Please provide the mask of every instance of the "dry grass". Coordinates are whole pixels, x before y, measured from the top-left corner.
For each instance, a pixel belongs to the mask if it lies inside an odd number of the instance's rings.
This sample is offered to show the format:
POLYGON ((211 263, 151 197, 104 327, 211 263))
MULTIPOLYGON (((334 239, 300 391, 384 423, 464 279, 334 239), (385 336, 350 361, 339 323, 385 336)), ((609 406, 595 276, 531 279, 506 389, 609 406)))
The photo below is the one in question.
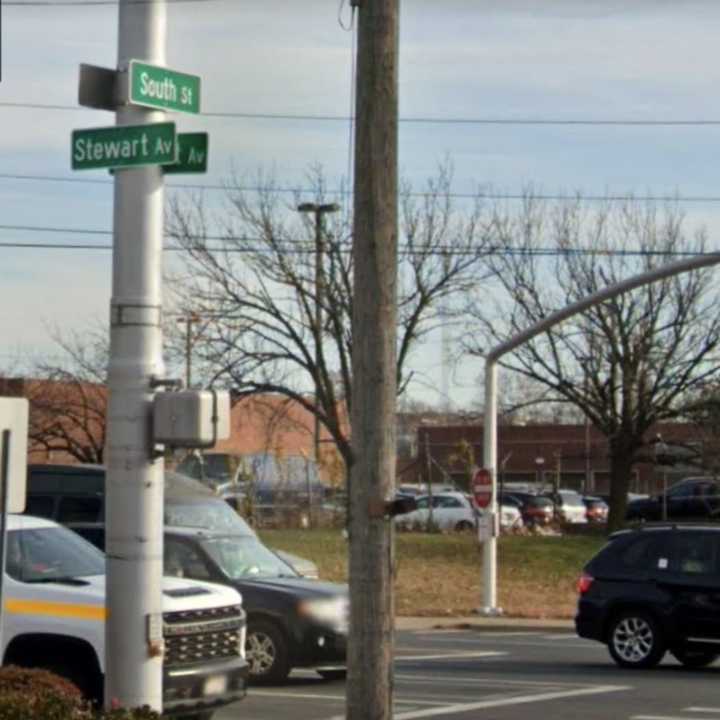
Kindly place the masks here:
MULTIPOLYGON (((468 615, 481 604, 481 550, 473 534, 447 534, 402 533, 397 535, 397 567, 396 606, 399 615, 452 616, 468 615)), ((499 542, 499 604, 509 616, 540 618, 569 618, 574 612, 576 598, 575 583, 584 564, 604 542, 600 536, 541 537, 537 536, 504 536, 499 542)), ((263 530, 260 535, 268 545, 311 559, 319 566, 321 578, 343 582, 347 580, 347 544, 338 530, 263 530)))

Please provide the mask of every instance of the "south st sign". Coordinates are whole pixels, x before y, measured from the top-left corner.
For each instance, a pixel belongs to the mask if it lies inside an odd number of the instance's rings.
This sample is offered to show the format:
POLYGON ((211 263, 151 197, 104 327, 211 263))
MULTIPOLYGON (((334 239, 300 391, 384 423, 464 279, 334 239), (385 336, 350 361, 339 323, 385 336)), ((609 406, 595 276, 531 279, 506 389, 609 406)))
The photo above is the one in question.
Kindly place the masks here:
POLYGON ((196 114, 200 112, 200 77, 176 71, 135 60, 131 60, 129 64, 129 100, 131 104, 155 108, 196 114))
POLYGON ((177 157, 177 141, 174 123, 156 123, 144 125, 132 125, 76 130, 72 134, 72 170, 78 170, 104 168, 117 168, 176 163, 177 157))

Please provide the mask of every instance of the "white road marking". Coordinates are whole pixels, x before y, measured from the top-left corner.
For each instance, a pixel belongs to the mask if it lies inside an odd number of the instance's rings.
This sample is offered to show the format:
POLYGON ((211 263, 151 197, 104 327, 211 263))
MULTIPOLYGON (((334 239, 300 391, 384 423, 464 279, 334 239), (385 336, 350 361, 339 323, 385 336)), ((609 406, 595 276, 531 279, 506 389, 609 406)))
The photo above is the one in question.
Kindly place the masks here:
POLYGON ((395 655, 395 662, 428 660, 461 659, 478 658, 504 656, 508 655, 508 652, 494 651, 478 651, 476 652, 469 652, 438 654, 414 655, 395 655))
POLYGON ((347 696, 343 695, 335 695, 315 693, 283 692, 285 691, 261 691, 251 688, 248 692, 248 697, 262 696, 273 697, 295 698, 300 699, 311 699, 339 701, 345 702, 347 696))
POLYGON ((579 636, 575 633, 566 633, 562 634, 558 633, 556 634, 548 634, 542 635, 542 639, 555 640, 566 640, 570 639, 577 640, 579 636))
POLYGON ((694 718, 690 718, 686 716, 680 716, 658 715, 635 715, 631 716, 631 720, 697 720, 694 718))
POLYGON ((706 713, 718 713, 720 716, 720 707, 689 707, 683 710, 689 712, 706 713))
MULTIPOLYGON (((277 690, 279 691, 260 691, 251 689, 248 696, 261 696, 279 698, 286 698, 324 700, 336 702, 346 702, 346 695, 337 695, 314 693, 305 693, 277 690)), ((442 707, 447 705, 447 702, 416 699, 396 698, 393 701, 395 705, 422 705, 434 707, 442 707)))
MULTIPOLYGON (((473 631, 477 636, 477 640, 480 640, 484 637, 502 637, 525 636, 539 636, 542 634, 538 631, 473 631)), ((422 631, 417 631, 412 634, 417 636, 430 637, 439 640, 443 639, 436 636, 441 635, 465 632, 468 631, 436 631, 432 632, 422 631)), ((476 640, 464 639, 463 642, 474 642, 476 640)), ((447 640, 457 641, 459 639, 453 638, 447 640)))
MULTIPOLYGON (((441 707, 395 714, 393 720, 415 720, 420 718, 439 717, 490 708, 522 704, 573 697, 622 691, 632 689, 628 686, 608 686, 585 687, 580 689, 563 691, 540 693, 532 695, 519 696, 452 705, 441 707)), ((345 715, 332 717, 328 720, 345 720, 345 715)))
MULTIPOLYGON (((586 688, 588 683, 575 683, 544 681, 512 680, 496 678, 480 678, 475 676, 467 678, 442 678, 443 685, 451 684, 470 685, 509 686, 518 685, 532 687, 559 688, 586 688)), ((414 674, 405 674, 399 673, 394 675, 396 679, 414 682, 422 682, 437 681, 439 676, 431 676, 414 674)))
POLYGON ((539 634, 519 635, 514 636, 502 634, 478 633, 476 638, 434 638, 435 644, 445 646, 449 644, 454 646, 461 645, 489 646, 496 645, 503 645, 523 647, 530 647, 534 646, 547 648, 550 638, 557 639, 563 648, 599 648, 605 650, 605 646, 590 640, 586 640, 574 635, 565 637, 560 635, 546 637, 539 634))

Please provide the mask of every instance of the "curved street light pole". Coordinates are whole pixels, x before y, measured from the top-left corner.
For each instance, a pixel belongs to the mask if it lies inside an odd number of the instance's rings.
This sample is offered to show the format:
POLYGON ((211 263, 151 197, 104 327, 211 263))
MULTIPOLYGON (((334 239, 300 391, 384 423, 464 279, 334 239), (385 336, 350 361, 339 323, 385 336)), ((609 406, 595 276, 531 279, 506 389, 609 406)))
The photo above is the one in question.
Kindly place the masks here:
MULTIPOLYGON (((616 296, 660 280, 704 267, 720 264, 720 253, 709 253, 665 265, 627 279, 596 292, 585 298, 555 312, 492 349, 485 355, 485 397, 483 465, 490 472, 492 497, 489 508, 491 515, 491 527, 497 528, 496 516, 497 512, 497 363, 502 356, 514 350, 544 332, 567 319, 616 296)), ((483 544, 483 604, 479 611, 483 615, 502 615, 502 609, 497 606, 497 536, 494 532, 483 544)))

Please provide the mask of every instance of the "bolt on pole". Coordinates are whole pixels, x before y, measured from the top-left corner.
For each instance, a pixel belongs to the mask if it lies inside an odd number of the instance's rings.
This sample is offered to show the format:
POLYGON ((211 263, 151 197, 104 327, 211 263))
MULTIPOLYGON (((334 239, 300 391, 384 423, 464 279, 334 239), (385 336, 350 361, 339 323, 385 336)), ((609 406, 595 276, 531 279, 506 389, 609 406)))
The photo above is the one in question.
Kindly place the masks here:
MULTIPOLYGON (((162 649, 163 461, 152 457, 151 434, 153 379, 163 377, 161 318, 161 260, 163 233, 164 182, 160 165, 115 171, 112 294, 110 309, 110 342, 106 499, 107 600, 105 702, 130 707, 146 705, 162 711, 162 649)), ((131 58, 164 66, 166 41, 166 0, 143 1, 119 0, 118 71, 125 71, 131 58)), ((163 112, 128 105, 117 108, 116 125, 146 124, 164 120, 163 112)))

